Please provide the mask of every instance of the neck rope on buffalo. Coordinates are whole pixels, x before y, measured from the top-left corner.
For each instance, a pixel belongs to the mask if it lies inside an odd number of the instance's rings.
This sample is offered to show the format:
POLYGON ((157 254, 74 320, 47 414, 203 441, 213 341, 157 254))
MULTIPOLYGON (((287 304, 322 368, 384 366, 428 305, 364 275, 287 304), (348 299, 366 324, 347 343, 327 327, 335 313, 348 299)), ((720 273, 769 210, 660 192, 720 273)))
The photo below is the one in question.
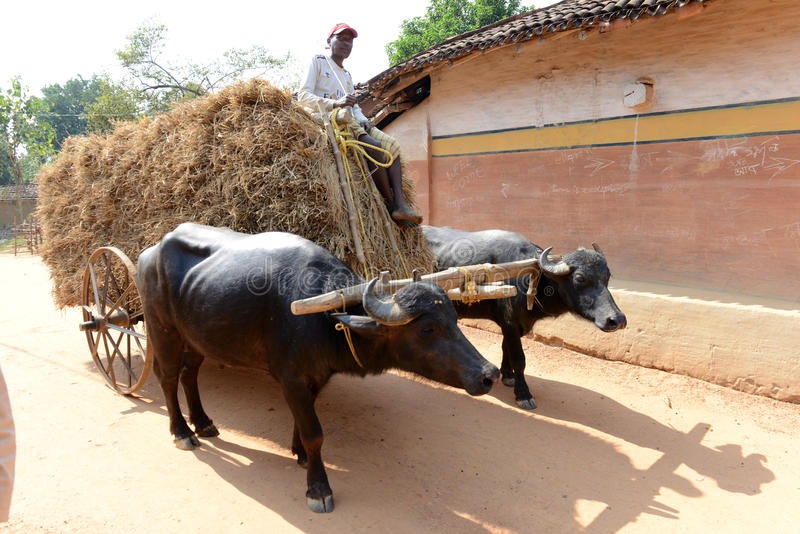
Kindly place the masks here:
POLYGON ((334 329, 338 330, 343 331, 349 347, 354 358, 359 367, 364 368, 364 367, 357 354, 352 340, 352 336, 349 327, 345 324, 341 322, 337 322, 334 329))
POLYGON ((538 299, 537 294, 538 285, 541 274, 541 268, 537 268, 535 272, 529 275, 529 282, 526 294, 526 306, 529 311, 533 310, 534 304, 538 305, 544 312, 544 308, 540 300, 538 299))

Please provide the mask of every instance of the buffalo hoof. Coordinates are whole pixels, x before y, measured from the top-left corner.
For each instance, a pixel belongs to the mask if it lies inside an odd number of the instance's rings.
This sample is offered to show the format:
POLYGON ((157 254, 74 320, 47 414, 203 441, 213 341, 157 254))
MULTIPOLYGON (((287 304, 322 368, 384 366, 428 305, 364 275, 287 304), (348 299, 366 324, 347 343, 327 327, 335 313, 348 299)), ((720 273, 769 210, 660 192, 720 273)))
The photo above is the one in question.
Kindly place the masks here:
POLYGON ((505 386, 512 387, 515 385, 515 378, 513 377, 502 377, 502 382, 505 386))
POLYGON ((184 450, 193 450, 201 445, 195 433, 191 435, 183 438, 176 438, 174 441, 175 446, 179 449, 184 450))
POLYGON ((196 429, 196 435, 202 437, 215 437, 219 435, 219 431, 213 423, 210 423, 204 427, 200 429, 196 429))
POLYGON ((532 398, 528 399, 518 399, 516 402, 519 408, 526 410, 533 410, 537 408, 536 401, 532 398))
POLYGON ((316 513, 329 513, 333 511, 334 507, 333 495, 326 495, 328 496, 313 498, 315 497, 307 497, 307 504, 310 510, 316 513))

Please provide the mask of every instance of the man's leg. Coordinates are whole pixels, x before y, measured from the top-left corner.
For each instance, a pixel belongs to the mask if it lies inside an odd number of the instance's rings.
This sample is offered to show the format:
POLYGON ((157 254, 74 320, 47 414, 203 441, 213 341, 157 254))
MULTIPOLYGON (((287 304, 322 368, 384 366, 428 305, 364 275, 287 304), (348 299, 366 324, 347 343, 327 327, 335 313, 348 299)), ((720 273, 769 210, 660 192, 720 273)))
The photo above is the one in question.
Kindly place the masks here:
POLYGON ((391 187, 394 194, 394 203, 391 215, 394 220, 399 222, 401 221, 419 224, 422 220, 422 216, 411 209, 406 202, 402 189, 402 166, 399 153, 387 171, 391 187))
MULTIPOLYGON (((411 209, 406 200, 402 188, 402 165, 399 152, 399 143, 392 137, 373 127, 370 131, 370 135, 364 136, 370 139, 369 143, 375 145, 374 140, 382 148, 395 156, 393 161, 386 171, 393 198, 392 207, 390 211, 392 218, 397 222, 402 222, 415 224, 419 224, 422 220, 422 216, 411 209)), ((381 154, 379 161, 386 161, 385 157, 381 154)))
MULTIPOLYGON (((367 159, 367 164, 369 168, 373 181, 384 199, 388 210, 391 214, 395 209, 395 205, 396 197, 388 169, 380 165, 377 165, 367 159)), ((365 147, 366 152, 377 162, 386 162, 386 156, 384 152, 365 147)), ((358 137, 360 141, 377 148, 381 148, 380 142, 366 133, 358 137)))
MULTIPOLYGON (((386 169, 367 160, 367 165, 373 181, 383 198, 387 208, 390 213, 393 209, 394 203, 394 197, 386 169)), ((382 160, 376 158, 377 162, 382 160)))

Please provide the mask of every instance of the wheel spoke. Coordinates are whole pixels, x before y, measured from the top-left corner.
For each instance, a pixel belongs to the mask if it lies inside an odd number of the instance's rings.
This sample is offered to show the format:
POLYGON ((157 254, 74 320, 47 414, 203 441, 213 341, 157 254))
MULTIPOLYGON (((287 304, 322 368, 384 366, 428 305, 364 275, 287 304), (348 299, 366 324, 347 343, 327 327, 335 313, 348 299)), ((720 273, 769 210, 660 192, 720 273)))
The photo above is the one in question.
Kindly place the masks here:
POLYGON ((103 254, 102 259, 105 265, 104 279, 103 288, 103 307, 101 313, 105 318, 105 312, 106 304, 108 299, 109 281, 109 277, 112 271, 108 254, 103 254))
POLYGON ((100 307, 100 303, 99 290, 97 283, 96 277, 96 273, 93 264, 89 263, 88 267, 90 275, 91 281, 91 285, 93 290, 95 307, 98 314, 102 315, 102 311, 100 307))
MULTIPOLYGON (((117 277, 113 271, 113 267, 110 264, 110 259, 108 259, 109 265, 109 272, 110 280, 114 287, 116 294, 120 294, 120 287, 118 283, 117 277)), ((106 256, 111 259, 110 253, 106 256)), ((127 278, 127 274, 125 277, 127 278)), ((130 284, 127 285, 130 286, 130 284)), ((108 294, 108 289, 107 292, 108 294)))
POLYGON ((108 300, 111 305, 106 313, 103 317, 104 320, 107 319, 114 310, 120 309, 127 312, 127 311, 120 306, 125 298, 131 291, 131 289, 135 289, 135 285, 130 284, 122 293, 116 301, 108 300))
POLYGON ((134 337, 142 339, 146 339, 146 334, 137 332, 129 328, 122 327, 109 323, 104 325, 109 329, 124 333, 134 337))
POLYGON ((95 337, 92 343, 91 342, 92 348, 92 357, 97 363, 100 359, 98 352, 99 345, 100 341, 100 337, 102 336, 102 332, 98 329, 96 339, 95 337))
POLYGON ((133 337, 136 345, 142 354, 146 356, 146 347, 142 345, 141 340, 146 340, 146 334, 133 331, 134 336, 133 337))
POLYGON ((109 340, 114 348, 114 354, 119 356, 119 360, 128 372, 129 376, 135 376, 135 373, 132 368, 130 362, 123 353, 120 348, 124 334, 125 333, 121 333, 115 342, 113 338, 110 333, 106 333, 109 340))
POLYGON ((104 369, 112 386, 116 384, 116 380, 114 368, 113 364, 115 357, 116 353, 109 350, 108 343, 108 335, 106 331, 102 331, 103 339, 103 343, 105 348, 105 352, 107 361, 107 367, 104 369))

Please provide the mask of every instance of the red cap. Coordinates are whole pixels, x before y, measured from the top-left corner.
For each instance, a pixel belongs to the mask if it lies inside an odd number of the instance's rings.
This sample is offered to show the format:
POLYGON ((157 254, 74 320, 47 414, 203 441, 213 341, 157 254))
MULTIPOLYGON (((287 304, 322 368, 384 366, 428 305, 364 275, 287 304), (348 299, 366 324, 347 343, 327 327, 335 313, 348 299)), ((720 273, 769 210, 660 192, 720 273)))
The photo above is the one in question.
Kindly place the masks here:
POLYGON ((351 32, 354 38, 358 36, 357 31, 346 23, 338 23, 333 27, 329 33, 328 39, 330 39, 333 35, 337 35, 343 31, 347 31, 351 32))

